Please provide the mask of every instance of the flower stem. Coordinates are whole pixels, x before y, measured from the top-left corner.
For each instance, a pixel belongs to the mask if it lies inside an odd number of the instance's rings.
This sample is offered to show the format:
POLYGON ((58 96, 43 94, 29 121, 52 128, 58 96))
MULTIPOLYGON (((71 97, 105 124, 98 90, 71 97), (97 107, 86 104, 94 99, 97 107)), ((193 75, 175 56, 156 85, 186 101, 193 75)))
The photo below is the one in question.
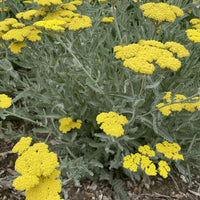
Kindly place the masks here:
POLYGON ((139 94, 139 97, 141 97, 143 93, 146 81, 147 77, 145 74, 142 78, 142 82, 139 94))
POLYGON ((119 41, 120 39, 120 44, 122 44, 122 39, 118 24, 116 14, 116 9, 114 3, 111 5, 111 8, 112 14, 114 18, 115 28, 118 35, 119 41))

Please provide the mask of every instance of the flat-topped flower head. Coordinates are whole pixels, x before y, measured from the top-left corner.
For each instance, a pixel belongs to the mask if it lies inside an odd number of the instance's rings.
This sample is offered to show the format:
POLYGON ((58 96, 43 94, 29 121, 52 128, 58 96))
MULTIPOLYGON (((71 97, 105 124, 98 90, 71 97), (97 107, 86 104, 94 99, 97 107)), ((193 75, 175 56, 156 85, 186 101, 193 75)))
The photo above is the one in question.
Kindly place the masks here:
POLYGON ((172 171, 171 170, 171 169, 166 161, 161 160, 158 164, 159 168, 158 166, 159 173, 163 178, 167 178, 168 176, 168 172, 172 171))
POLYGON ((186 30, 187 36, 189 39, 190 40, 195 43, 199 43, 200 41, 200 19, 195 18, 191 20, 190 19, 190 23, 192 23, 194 28, 197 28, 195 29, 190 29, 186 30))
POLYGON ((181 62, 178 58, 180 58, 185 57, 190 55, 189 51, 182 45, 178 43, 174 42, 167 42, 164 44, 160 42, 153 40, 140 40, 138 44, 130 44, 126 46, 115 46, 114 48, 114 52, 116 53, 115 57, 124 61, 123 63, 125 67, 127 67, 133 70, 133 71, 145 74, 151 74, 154 72, 155 68, 154 63, 158 65, 163 69, 167 68, 176 71, 181 67, 181 62), (178 59, 174 56, 177 55, 178 59))
POLYGON ((12 150, 14 154, 15 153, 18 153, 20 155, 27 150, 30 146, 32 139, 31 137, 22 137, 18 143, 16 144, 15 145, 12 150))
POLYGON ((176 160, 184 160, 183 155, 179 154, 179 152, 181 149, 181 147, 176 143, 170 143, 167 141, 162 142, 164 143, 158 143, 156 144, 156 148, 158 152, 163 153, 166 158, 176 160))
POLYGON ((187 99, 187 97, 185 96, 180 94, 176 94, 173 99, 171 96, 171 92, 166 92, 166 95, 162 98, 167 102, 165 103, 160 103, 156 105, 156 106, 163 115, 167 116, 171 114, 173 110, 174 111, 179 111, 179 112, 185 109, 186 110, 190 112, 194 112, 196 110, 194 109, 200 110, 200 97, 193 97, 192 99, 185 102, 179 102, 187 99), (171 103, 170 105, 166 105, 166 104, 171 103))
POLYGON ((0 94, 0 108, 9 108, 11 106, 12 102, 12 98, 11 98, 4 94, 0 94))
POLYGON ((72 119, 73 118, 67 117, 69 118, 63 118, 59 120, 60 124, 59 130, 64 133, 66 133, 70 131, 75 128, 80 129, 82 122, 81 120, 77 120, 75 123, 72 119))
POLYGON ((63 0, 33 0, 34 2, 35 3, 41 6, 47 6, 54 5, 58 5, 62 4, 63 0))
POLYGON ((99 127, 108 135, 115 136, 115 137, 119 137, 124 134, 124 130, 122 126, 128 123, 128 121, 126 117, 122 115, 120 115, 114 112, 111 112, 107 113, 103 112, 96 117, 97 124, 103 124, 99 127))
POLYGON ((138 169, 139 166, 142 170, 144 170, 146 174, 150 176, 150 175, 155 176, 157 173, 156 167, 154 163, 149 159, 149 157, 142 155, 138 153, 134 154, 128 155, 124 157, 123 167, 127 169, 129 169, 134 172, 136 172, 138 169))
POLYGON ((66 24, 65 21, 60 20, 56 20, 57 19, 53 20, 44 20, 35 22, 33 25, 37 27, 42 27, 46 29, 46 30, 59 31, 63 31, 65 30, 64 25, 66 24))
POLYGON ((141 145, 138 149, 138 151, 144 155, 146 155, 150 157, 154 157, 155 155, 155 151, 150 149, 150 146, 146 145, 142 146, 141 145))
POLYGON ((61 173, 55 169, 59 166, 57 155, 53 152, 49 152, 48 147, 45 143, 35 143, 32 147, 30 145, 32 138, 28 137, 22 137, 18 143, 13 147, 13 152, 16 152, 20 155, 16 161, 15 166, 15 170, 22 175, 18 176, 13 182, 14 188, 21 191, 26 190, 25 194, 27 199, 28 200, 38 200, 40 199, 49 200, 49 196, 52 199, 60 199, 57 193, 61 191, 60 180, 55 180, 58 176, 61 173))
POLYGON ((159 22, 165 21, 170 22, 171 22, 175 21, 176 17, 180 17, 184 15, 184 13, 179 7, 172 5, 170 5, 166 3, 154 3, 150 2, 152 3, 147 3, 140 6, 140 8, 144 11, 143 14, 145 16, 151 19, 153 19, 159 22))

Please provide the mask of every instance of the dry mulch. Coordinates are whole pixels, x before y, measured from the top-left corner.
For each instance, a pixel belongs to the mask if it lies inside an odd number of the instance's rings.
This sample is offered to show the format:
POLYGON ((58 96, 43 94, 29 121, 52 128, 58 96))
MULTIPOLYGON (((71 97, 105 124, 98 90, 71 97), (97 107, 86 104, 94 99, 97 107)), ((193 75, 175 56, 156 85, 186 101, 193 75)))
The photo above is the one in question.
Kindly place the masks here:
MULTIPOLYGON (((139 182, 132 182, 130 179, 124 180, 125 185, 124 185, 130 199, 131 200, 200 200, 200 171, 195 169, 195 176, 192 177, 191 185, 188 184, 183 175, 177 174, 173 176, 176 181, 178 189, 171 178, 163 179, 159 177, 153 177, 150 185, 143 181, 139 182)), ((16 141, 12 141, 3 139, 0 133, 0 200, 25 200, 24 192, 16 191, 12 186, 12 180, 18 175, 14 170, 14 165, 17 155, 12 153, 11 149, 15 145, 16 141)), ((108 182, 104 181, 94 182, 89 180, 85 180, 81 182, 81 187, 75 187, 73 183, 69 183, 65 186, 62 187, 65 191, 65 199, 70 200, 120 200, 119 196, 114 192, 108 182)), ((62 192, 61 196, 64 196, 62 192)))

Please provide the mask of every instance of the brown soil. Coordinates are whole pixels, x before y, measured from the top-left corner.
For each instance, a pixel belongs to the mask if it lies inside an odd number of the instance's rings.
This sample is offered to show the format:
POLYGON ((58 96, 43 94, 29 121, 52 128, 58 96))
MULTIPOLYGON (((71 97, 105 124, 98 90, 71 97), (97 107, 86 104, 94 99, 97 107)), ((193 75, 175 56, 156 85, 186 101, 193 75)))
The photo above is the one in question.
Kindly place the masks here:
MULTIPOLYGON (((174 182, 171 178, 163 179, 159 177, 154 177, 152 180, 150 185, 143 181, 139 183, 128 180, 124 180, 125 185, 124 185, 130 199, 131 200, 195 200, 200 200, 200 171, 195 169, 195 174, 192 178, 191 185, 188 184, 183 175, 175 174, 173 176, 177 184, 178 188, 176 187, 174 182)), ((14 170, 14 165, 17 155, 12 153, 11 149, 17 141, 13 141, 2 139, 0 134, 0 200, 25 200, 24 192, 16 191, 12 186, 12 180, 18 175, 14 170)), ((81 187, 75 187, 72 182, 62 188, 66 191, 60 194, 64 199, 64 194, 65 192, 65 199, 72 200, 120 200, 119 196, 114 192, 108 182, 105 181, 93 182, 89 180, 81 181, 81 187)))

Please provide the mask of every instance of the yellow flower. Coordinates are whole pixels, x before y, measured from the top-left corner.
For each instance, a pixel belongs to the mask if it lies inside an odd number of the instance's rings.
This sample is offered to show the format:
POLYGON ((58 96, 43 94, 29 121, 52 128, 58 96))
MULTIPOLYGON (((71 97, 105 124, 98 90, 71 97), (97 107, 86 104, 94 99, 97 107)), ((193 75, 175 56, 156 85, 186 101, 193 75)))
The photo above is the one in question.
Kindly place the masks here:
POLYGON ((143 145, 145 146, 140 146, 138 149, 139 152, 145 155, 148 155, 150 157, 154 157, 155 155, 155 151, 151 150, 149 146, 147 145, 143 145))
POLYGON ((37 10, 29 10, 25 12, 21 12, 17 14, 16 13, 16 17, 19 19, 32 20, 33 18, 34 16, 35 18, 35 14, 39 11, 37 10))
POLYGON ((138 168, 139 165, 143 171, 144 170, 147 175, 151 175, 155 176, 157 173, 155 164, 153 163, 152 162, 147 156, 142 155, 138 153, 134 154, 128 155, 124 157, 123 167, 127 169, 129 169, 134 172, 136 172, 138 168))
POLYGON ((20 53, 22 48, 28 46, 23 42, 12 42, 8 47, 11 51, 11 52, 16 53, 14 54, 20 53))
POLYGON ((92 26, 92 21, 90 17, 83 15, 79 15, 74 17, 73 17, 67 25, 66 23, 66 28, 69 28, 67 29, 75 31, 77 30, 85 28, 88 28, 92 26))
MULTIPOLYGON (((77 10, 76 6, 73 5, 71 1, 70 3, 63 4, 59 7, 66 10, 76 11, 77 10)), ((81 1, 81 3, 82 3, 82 2, 81 1)))
POLYGON ((26 0, 21 3, 33 4, 32 3, 32 1, 26 0))
POLYGON ((54 20, 50 20, 38 21, 33 24, 35 26, 39 27, 43 27, 48 30, 59 31, 63 31, 66 29, 63 27, 62 26, 66 24, 65 22, 61 20, 56 20, 56 19, 54 20))
MULTIPOLYGON (((35 187, 31 187, 31 188, 25 191, 25 195, 27 199, 28 200, 61 200, 59 195, 57 194, 61 192, 61 180, 59 179, 55 179, 59 176, 60 172, 58 170, 54 170, 50 176, 46 177, 40 177, 39 182, 35 187)), ((62 200, 64 200, 63 198, 62 200)))
POLYGON ((181 147, 176 143, 170 143, 166 141, 162 142, 164 143, 157 143, 156 146, 157 151, 164 154, 165 157, 171 159, 177 160, 181 159, 179 160, 184 160, 183 155, 179 154, 179 152, 181 149, 181 147))
POLYGON ((17 23, 10 25, 14 28, 21 28, 25 27, 25 24, 21 23, 17 23))
POLYGON ((197 30, 193 29, 188 29, 187 31, 186 29, 187 36, 189 39, 190 40, 194 42, 195 43, 199 43, 200 41, 200 29, 195 29, 197 30))
MULTIPOLYGON (((3 11, 8 11, 9 8, 8 7, 4 7, 4 10, 3 11)), ((0 7, 0 12, 2 12, 2 7, 1 9, 0 7)))
POLYGON ((140 162, 141 158, 141 154, 137 153, 135 154, 128 155, 124 157, 123 167, 127 169, 129 169, 134 172, 136 172, 138 168, 138 166, 140 162))
POLYGON ((171 169, 167 163, 166 161, 161 160, 158 164, 159 166, 158 171, 159 169, 159 173, 163 178, 167 178, 168 176, 168 172, 172 171, 171 170, 171 169))
POLYGON ((189 54, 188 50, 184 48, 185 47, 180 44, 175 42, 168 42, 164 44, 160 42, 153 40, 144 41, 146 40, 140 40, 138 44, 130 44, 126 46, 118 46, 114 47, 114 52, 116 53, 115 57, 124 61, 124 66, 129 68, 136 72, 139 72, 145 74, 151 74, 154 72, 155 68, 154 64, 151 63, 154 62, 164 69, 164 68, 168 68, 174 71, 176 71, 181 67, 181 63, 179 59, 175 57, 174 57, 173 53, 178 55, 178 57, 182 57, 189 56, 189 54))
POLYGON ((60 200, 58 193, 61 192, 61 187, 60 183, 61 183, 60 179, 55 179, 59 176, 60 172, 54 168, 59 166, 57 155, 53 152, 49 152, 48 147, 45 143, 35 143, 32 147, 30 145, 32 138, 28 137, 29 138, 23 138, 13 147, 13 152, 18 152, 20 155, 16 161, 15 166, 15 170, 22 175, 14 179, 13 186, 18 190, 26 190, 25 195, 27 200, 48 200, 52 199, 56 200, 60 200))
POLYGON ((18 21, 16 19, 12 18, 6 18, 5 20, 0 22, 0 31, 6 32, 10 30, 11 25, 16 24, 14 23, 18 23, 18 21))
POLYGON ((64 133, 66 133, 70 131, 75 128, 80 129, 82 122, 81 120, 78 120, 75 122, 72 121, 72 118, 68 117, 69 118, 63 118, 59 120, 60 124, 61 124, 59 128, 60 131, 64 133))
POLYGON ((117 114, 118 113, 112 112, 107 113, 101 112, 96 118, 97 124, 103 123, 102 124, 100 127, 107 135, 116 136, 114 137, 119 137, 124 134, 124 130, 122 126, 123 125, 127 124, 128 122, 127 118, 125 116, 117 114))
POLYGON ((15 145, 12 150, 14 154, 15 153, 18 153, 20 155, 29 148, 30 144, 31 144, 32 138, 30 137, 22 137, 18 143, 16 144, 15 145))
POLYGON ((180 17, 184 15, 183 11, 178 7, 177 6, 169 5, 166 3, 147 3, 140 6, 140 8, 144 11, 143 14, 145 16, 151 19, 154 19, 160 22, 163 21, 173 22, 176 18, 176 17, 180 17))
POLYGON ((133 0, 133 2, 138 3, 136 2, 141 2, 143 0, 133 0))
POLYGON ((13 185, 12 186, 17 190, 18 190, 22 191, 27 190, 39 184, 39 178, 37 176, 28 174, 25 174, 25 175, 17 177, 13 182, 13 185))
POLYGON ((160 103, 155 106, 158 107, 160 112, 162 112, 163 115, 167 116, 172 113, 170 112, 173 111, 179 111, 179 112, 183 110, 184 109, 190 112, 194 112, 196 107, 199 111, 200 109, 200 97, 196 97, 192 98, 193 101, 197 101, 195 102, 191 102, 190 100, 187 102, 182 103, 178 102, 187 99, 184 95, 178 94, 176 94, 172 102, 171 97, 171 92, 166 92, 166 94, 163 98, 164 101, 165 99, 167 103, 172 103, 169 105, 164 106, 166 105, 164 103, 160 103))
POLYGON ((101 22, 113 22, 114 21, 114 17, 104 17, 101 22))
POLYGON ((9 108, 11 106, 12 102, 12 98, 11 98, 4 94, 0 94, 0 108, 9 108))
POLYGON ((23 42, 26 38, 31 41, 34 41, 41 40, 41 37, 37 35, 40 33, 42 33, 41 31, 37 29, 33 26, 27 26, 20 29, 13 29, 9 31, 1 37, 5 40, 15 40, 19 42, 23 42))
POLYGON ((77 5, 81 5, 82 3, 82 1, 80 0, 74 0, 76 1, 71 1, 70 4, 77 5))
POLYGON ((35 3, 36 3, 41 6, 47 6, 54 5, 58 5, 62 4, 62 0, 33 0, 34 2, 35 3))
POLYGON ((97 0, 101 3, 106 2, 106 0, 97 0))

